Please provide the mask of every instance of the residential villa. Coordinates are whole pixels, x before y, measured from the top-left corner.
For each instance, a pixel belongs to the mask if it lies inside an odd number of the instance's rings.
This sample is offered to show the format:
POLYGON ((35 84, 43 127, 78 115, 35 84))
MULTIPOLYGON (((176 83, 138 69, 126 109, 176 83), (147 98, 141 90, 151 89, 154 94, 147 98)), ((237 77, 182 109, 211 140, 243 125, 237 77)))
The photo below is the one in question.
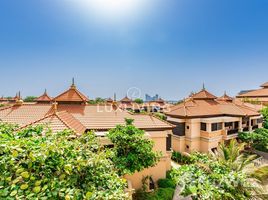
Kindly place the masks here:
POLYGON ((262 84, 260 89, 252 90, 251 90, 248 92, 243 93, 238 95, 237 98, 242 100, 246 102, 254 102, 258 104, 264 105, 268 105, 268 82, 262 84))
POLYGON ((225 142, 227 143, 230 139, 237 138, 238 132, 245 131, 251 131, 262 126, 262 116, 257 111, 257 110, 236 102, 225 93, 222 97, 218 98, 203 88, 200 92, 193 94, 180 104, 171 107, 170 111, 166 112, 167 120, 177 127, 173 129, 172 144, 173 150, 181 152, 192 152, 196 151, 203 152, 207 152, 216 150, 219 144, 225 142))
POLYGON ((23 102, 21 98, 17 98, 13 105, 0 108, 0 121, 18 124, 21 129, 31 126, 39 125, 43 124, 51 129, 55 132, 61 131, 67 129, 72 129, 78 136, 88 131, 94 131, 98 137, 102 145, 113 145, 105 136, 108 130, 120 124, 125 124, 125 119, 128 118, 134 119, 134 125, 139 128, 145 131, 147 137, 151 138, 155 142, 154 151, 162 151, 162 157, 156 166, 146 169, 133 175, 129 175, 125 177, 134 190, 142 187, 142 180, 144 176, 152 176, 152 181, 156 182, 158 180, 166 177, 166 171, 170 170, 171 166, 171 138, 173 125, 147 114, 134 114, 118 107, 117 104, 103 105, 90 105, 86 102, 90 101, 86 96, 77 89, 74 82, 69 89, 56 97, 52 99, 46 92, 38 98, 34 104, 27 104, 23 102))

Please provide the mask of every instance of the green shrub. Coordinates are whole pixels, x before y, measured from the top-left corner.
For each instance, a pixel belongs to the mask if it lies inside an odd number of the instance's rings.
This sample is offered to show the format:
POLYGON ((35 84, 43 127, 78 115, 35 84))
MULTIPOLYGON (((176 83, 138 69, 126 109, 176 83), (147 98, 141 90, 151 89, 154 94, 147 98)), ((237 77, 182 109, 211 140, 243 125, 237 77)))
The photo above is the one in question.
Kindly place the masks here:
POLYGON ((141 190, 138 190, 133 196, 133 200, 171 200, 173 199, 174 189, 172 188, 160 188, 155 191, 156 192, 148 193, 141 190))
POLYGON ((175 188, 176 186, 175 182, 171 179, 160 179, 158 182, 158 187, 161 188, 175 188))
POLYGON ((59 133, 53 133, 44 129, 40 126, 36 127, 31 127, 21 131, 15 131, 15 126, 0 123, 0 199, 58 199, 126 199, 124 190, 125 186, 125 180, 121 179, 117 174, 113 164, 109 158, 111 153, 101 150, 93 133, 88 133, 84 134, 80 137, 75 137, 73 132, 67 130, 59 133))

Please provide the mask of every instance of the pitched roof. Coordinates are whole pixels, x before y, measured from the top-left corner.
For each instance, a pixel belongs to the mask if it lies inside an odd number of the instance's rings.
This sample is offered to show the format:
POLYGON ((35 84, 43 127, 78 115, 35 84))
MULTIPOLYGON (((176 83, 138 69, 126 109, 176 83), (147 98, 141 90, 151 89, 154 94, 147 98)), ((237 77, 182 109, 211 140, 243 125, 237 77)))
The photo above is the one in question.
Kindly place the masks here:
POLYGON ((73 83, 70 88, 66 91, 54 98, 53 101, 60 102, 87 102, 90 100, 78 90, 77 89, 75 85, 73 83))
POLYGON ((220 100, 211 98, 215 96, 213 95, 207 99, 198 97, 197 99, 192 97, 181 103, 170 108, 170 111, 166 112, 167 115, 180 117, 185 118, 205 117, 218 116, 223 116, 227 115, 232 116, 256 116, 261 115, 255 109, 242 105, 237 104, 232 101, 227 101, 220 99, 220 100))
POLYGON ((95 130, 105 130, 113 128, 118 124, 125 125, 125 118, 129 118, 134 119, 134 125, 141 129, 171 129, 172 125, 169 124, 154 117, 148 115, 138 114, 132 114, 124 110, 115 110, 110 106, 104 106, 84 105, 86 106, 78 105, 58 105, 58 111, 66 111, 75 117, 79 121, 88 129, 95 130))
POLYGON ((217 99, 217 100, 224 101, 233 101, 233 98, 229 96, 225 93, 224 94, 224 95, 218 98, 217 99))
POLYGON ((48 125, 53 131, 57 132, 69 129, 73 130, 75 133, 80 134, 84 133, 86 129, 79 121, 75 119, 72 115, 65 111, 61 111, 63 112, 56 112, 52 114, 46 116, 38 120, 21 127, 22 129, 27 127, 29 126, 44 125, 48 125))
POLYGON ((48 95, 46 89, 44 93, 44 94, 35 99, 36 102, 51 102, 52 100, 52 98, 48 95))
POLYGON ((124 98, 119 101, 122 102, 132 102, 132 99, 128 98, 128 96, 125 96, 124 98))
POLYGON ((4 107, 4 108, 0 110, 0 119, 5 122, 17 124, 20 126, 24 126, 40 119, 47 115, 51 114, 52 112, 51 105, 47 104, 24 104, 19 106, 13 105, 15 106, 4 107))
POLYGON ((191 98, 196 99, 216 99, 217 97, 210 93, 205 89, 202 89, 201 91, 192 95, 191 94, 191 98))
POLYGON ((253 98, 264 97, 268 97, 268 88, 261 88, 263 89, 259 89, 248 92, 237 96, 239 98, 253 98))
POLYGON ((263 84, 262 83, 261 87, 266 88, 268 88, 268 82, 267 82, 263 84))

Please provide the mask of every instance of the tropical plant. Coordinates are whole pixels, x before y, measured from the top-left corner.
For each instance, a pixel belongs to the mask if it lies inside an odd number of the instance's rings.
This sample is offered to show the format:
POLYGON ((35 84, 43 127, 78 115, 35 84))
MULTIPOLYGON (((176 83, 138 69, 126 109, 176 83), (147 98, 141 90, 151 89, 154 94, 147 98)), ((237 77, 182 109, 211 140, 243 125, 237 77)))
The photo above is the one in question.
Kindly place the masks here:
MULTIPOLYGON (((195 156, 195 163, 181 166, 179 169, 175 169, 172 173, 172 175, 177 184, 182 186, 181 195, 186 196, 190 196, 194 199, 261 199, 265 199, 261 186, 256 178, 256 171, 262 169, 260 168, 255 168, 252 162, 254 156, 247 157, 241 153, 243 150, 244 144, 239 144, 235 141, 231 141, 229 146, 221 144, 216 154, 205 154, 202 156, 195 156)), ((261 168, 266 169, 266 166, 261 168)), ((265 172, 265 169, 261 172, 265 172)))
POLYGON ((20 131, 16 131, 16 126, 0 123, 0 130, 0 199, 67 199, 127 199, 126 195, 124 191, 126 181, 118 176, 116 172, 113 164, 109 158, 110 153, 101 149, 93 133, 89 132, 80 137, 76 137, 73 132, 68 130, 58 133, 54 133, 40 126, 28 128, 20 131))
POLYGON ((248 133, 249 132, 243 132, 238 134, 238 138, 243 142, 247 143, 249 147, 251 147, 257 150, 265 152, 268 152, 268 129, 262 128, 261 129, 257 129, 252 132, 248 133))
POLYGON ((105 103, 105 99, 98 97, 96 98, 94 99, 96 100, 90 100, 88 103, 93 105, 105 103))
POLYGON ((261 111, 262 116, 263 114, 264 123, 263 121, 264 128, 268 129, 268 107, 263 108, 261 111))
POLYGON ((146 168, 156 165, 160 158, 161 154, 160 152, 155 152, 153 149, 154 144, 153 141, 145 137, 145 132, 137 128, 133 124, 134 120, 130 119, 126 119, 126 126, 119 125, 115 128, 110 130, 107 136, 115 146, 113 147, 114 155, 112 159, 120 175, 128 174, 132 174, 140 171, 146 168))

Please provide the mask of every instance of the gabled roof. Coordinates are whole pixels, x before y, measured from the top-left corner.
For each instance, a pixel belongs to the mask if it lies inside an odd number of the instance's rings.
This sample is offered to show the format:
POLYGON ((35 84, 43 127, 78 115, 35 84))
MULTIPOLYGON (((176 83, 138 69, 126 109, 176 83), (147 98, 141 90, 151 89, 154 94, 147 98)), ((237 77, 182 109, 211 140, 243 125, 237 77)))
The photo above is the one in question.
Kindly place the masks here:
POLYGON ((54 98, 53 101, 60 102, 85 102, 85 103, 89 101, 89 99, 78 90, 77 89, 75 85, 74 86, 74 82, 69 89, 61 94, 54 98))
POLYGON ((191 98, 196 99, 196 100, 199 99, 216 99, 217 97, 210 93, 205 89, 202 89, 201 91, 192 95, 191 98))
POLYGON ((112 103, 114 100, 111 98, 107 98, 106 101, 108 103, 112 103))
POLYGON ((124 98, 119 101, 122 102, 131 102, 133 101, 129 98, 127 97, 129 96, 125 96, 124 98))
POLYGON ((46 89, 44 93, 44 94, 35 99, 36 102, 51 102, 52 100, 52 98, 48 95, 46 89))
POLYGON ((227 95, 225 91, 224 95, 218 98, 217 99, 217 100, 222 101, 233 101, 233 98, 227 95))
POLYGON ((230 97, 227 95, 222 96, 228 101, 221 99, 216 99, 214 98, 215 96, 211 94, 205 94, 209 97, 208 98, 204 98, 203 96, 205 92, 203 89, 203 95, 199 95, 197 92, 198 98, 191 97, 181 103, 170 108, 170 111, 166 112, 167 115, 176 117, 189 118, 197 118, 217 116, 256 116, 260 115, 257 110, 251 108, 244 105, 236 104, 235 102, 228 100, 230 97))
POLYGON ((262 83, 261 87, 266 88, 268 88, 268 82, 267 82, 263 84, 262 83))
POLYGON ((29 126, 44 125, 48 125, 53 131, 57 132, 69 129, 73 130, 75 133, 80 134, 84 133, 86 130, 86 128, 76 119, 70 114, 68 112, 64 111, 60 112, 57 112, 46 116, 38 120, 26 125, 23 127, 21 127, 21 129, 25 128, 29 126))

